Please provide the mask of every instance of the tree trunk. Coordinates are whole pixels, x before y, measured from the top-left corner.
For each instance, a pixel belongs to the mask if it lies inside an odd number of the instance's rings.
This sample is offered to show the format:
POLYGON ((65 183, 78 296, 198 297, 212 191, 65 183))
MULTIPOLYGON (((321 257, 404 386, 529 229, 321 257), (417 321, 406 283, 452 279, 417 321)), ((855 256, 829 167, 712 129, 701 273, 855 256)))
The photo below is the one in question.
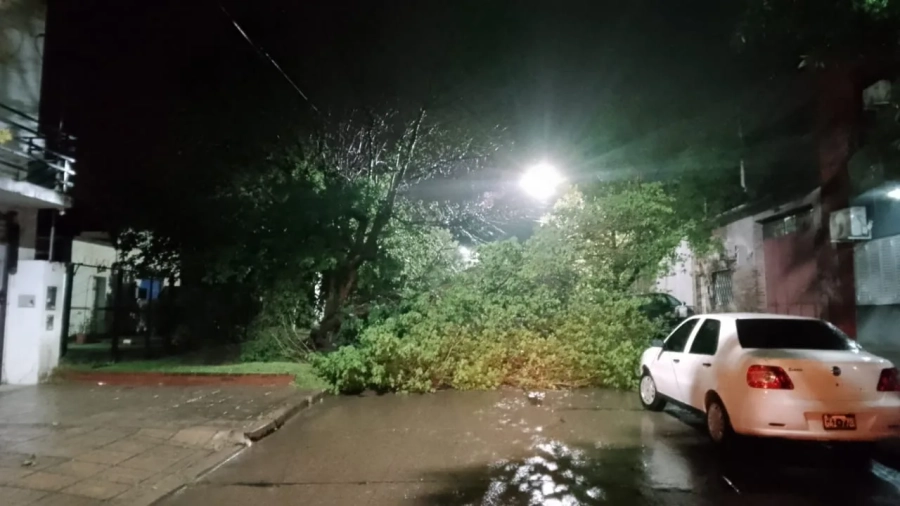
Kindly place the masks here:
POLYGON ((322 350, 331 350, 334 346, 333 338, 340 329, 343 319, 343 309, 355 287, 358 277, 358 268, 353 266, 344 266, 322 277, 328 280, 327 284, 323 284, 323 289, 327 291, 324 295, 324 302, 323 315, 319 325, 311 331, 311 339, 316 348, 322 350))

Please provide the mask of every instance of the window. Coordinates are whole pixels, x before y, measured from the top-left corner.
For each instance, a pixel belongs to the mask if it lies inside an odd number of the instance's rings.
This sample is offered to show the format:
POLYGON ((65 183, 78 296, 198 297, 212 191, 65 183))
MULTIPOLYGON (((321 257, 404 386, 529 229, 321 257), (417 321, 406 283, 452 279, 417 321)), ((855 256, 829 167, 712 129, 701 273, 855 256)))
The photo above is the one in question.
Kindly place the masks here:
POLYGON ((676 307, 681 306, 683 303, 676 298, 671 295, 667 294, 662 294, 666 300, 673 308, 676 307))
POLYGON ((689 353, 693 354, 710 355, 715 355, 717 348, 721 323, 718 319, 706 319, 700 327, 692 343, 689 353))
POLYGON ((805 209, 767 221, 762 224, 763 228, 763 237, 767 239, 782 237, 800 231, 810 230, 812 223, 812 208, 805 208, 805 209))
POLYGON ((712 273, 712 289, 711 300, 713 309, 720 309, 727 308, 733 301, 732 274, 732 270, 723 270, 712 273))
POLYGON ((764 319, 743 319, 736 322, 739 342, 742 348, 823 350, 857 350, 861 348, 834 326, 821 320, 787 319, 764 319))
POLYGON ((697 319, 692 319, 686 321, 675 330, 667 339, 664 344, 663 349, 665 351, 681 352, 683 351, 692 332, 698 321, 697 319))

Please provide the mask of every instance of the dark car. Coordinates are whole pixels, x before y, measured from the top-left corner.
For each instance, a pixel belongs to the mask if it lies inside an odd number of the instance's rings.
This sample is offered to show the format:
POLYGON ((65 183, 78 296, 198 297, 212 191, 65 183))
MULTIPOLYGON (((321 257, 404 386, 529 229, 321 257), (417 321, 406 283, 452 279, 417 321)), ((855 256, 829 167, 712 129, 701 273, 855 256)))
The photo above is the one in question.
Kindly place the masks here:
POLYGON ((683 320, 694 315, 694 309, 678 299, 668 294, 662 293, 648 293, 637 296, 642 303, 639 307, 640 311, 646 315, 649 319, 663 322, 665 332, 667 333, 683 320))

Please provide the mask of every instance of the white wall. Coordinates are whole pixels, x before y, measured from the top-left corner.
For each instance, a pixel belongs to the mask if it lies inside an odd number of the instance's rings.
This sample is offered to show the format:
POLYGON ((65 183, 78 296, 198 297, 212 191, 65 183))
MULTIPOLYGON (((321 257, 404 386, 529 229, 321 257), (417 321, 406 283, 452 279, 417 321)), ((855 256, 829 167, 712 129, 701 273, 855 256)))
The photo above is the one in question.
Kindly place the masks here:
POLYGON ((37 384, 48 376, 58 364, 60 347, 60 328, 62 317, 65 286, 65 265, 33 260, 19 261, 17 273, 9 276, 9 285, 2 366, 0 373, 0 382, 10 384, 37 384), (55 307, 48 307, 48 287, 56 287, 55 307), (33 304, 25 303, 33 298, 33 304))
POLYGON ((96 304, 95 277, 104 278, 106 287, 104 297, 111 297, 113 286, 111 268, 117 260, 116 250, 113 246, 76 238, 73 242, 71 260, 74 265, 71 306, 68 335, 73 335, 86 330, 90 333, 102 333, 108 331, 112 316, 102 309, 98 311, 96 304))
POLYGON ((667 275, 658 279, 656 283, 656 290, 659 292, 668 293, 691 306, 696 306, 694 275, 694 258, 689 246, 685 240, 679 246, 676 252, 678 259, 667 275))

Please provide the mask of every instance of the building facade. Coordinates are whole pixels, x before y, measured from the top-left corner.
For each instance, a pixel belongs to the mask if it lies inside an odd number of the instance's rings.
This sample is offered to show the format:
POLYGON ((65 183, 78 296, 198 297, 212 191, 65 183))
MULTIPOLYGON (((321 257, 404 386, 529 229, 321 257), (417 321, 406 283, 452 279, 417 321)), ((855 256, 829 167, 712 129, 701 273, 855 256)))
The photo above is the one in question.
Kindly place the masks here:
MULTIPOLYGON (((0 382, 15 384, 35 384, 52 372, 59 359, 63 309, 61 301, 66 288, 65 265, 36 259, 38 219, 39 212, 50 213, 51 218, 71 207, 70 191, 74 180, 74 139, 59 131, 58 124, 41 117, 41 100, 44 43, 46 24, 46 3, 41 0, 22 0, 0 3, 0 275, 0 382)), ((49 247, 52 251, 53 239, 51 231, 49 247)))

